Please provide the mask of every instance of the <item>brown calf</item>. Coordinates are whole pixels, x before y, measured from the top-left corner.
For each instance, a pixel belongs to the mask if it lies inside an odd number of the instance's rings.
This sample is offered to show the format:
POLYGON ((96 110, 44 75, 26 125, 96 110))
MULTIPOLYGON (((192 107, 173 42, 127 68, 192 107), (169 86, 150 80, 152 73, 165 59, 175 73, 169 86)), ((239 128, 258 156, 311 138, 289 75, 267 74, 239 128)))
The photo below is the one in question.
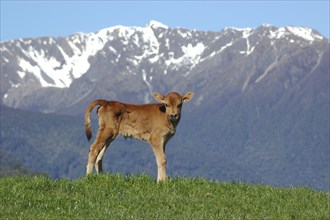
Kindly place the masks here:
POLYGON ((166 179, 166 165, 165 146, 169 139, 175 134, 176 128, 179 122, 181 114, 182 103, 190 100, 194 94, 189 92, 182 96, 175 92, 171 92, 166 96, 154 92, 153 97, 161 104, 146 104, 142 105, 128 104, 115 101, 97 100, 93 101, 86 109, 85 118, 86 135, 89 141, 92 134, 90 120, 91 110, 97 105, 99 105, 98 111, 99 127, 97 136, 90 148, 86 174, 92 174, 94 165, 97 173, 102 172, 102 161, 105 151, 113 140, 119 135, 135 138, 148 142, 151 146, 155 155, 158 168, 157 183, 166 179))

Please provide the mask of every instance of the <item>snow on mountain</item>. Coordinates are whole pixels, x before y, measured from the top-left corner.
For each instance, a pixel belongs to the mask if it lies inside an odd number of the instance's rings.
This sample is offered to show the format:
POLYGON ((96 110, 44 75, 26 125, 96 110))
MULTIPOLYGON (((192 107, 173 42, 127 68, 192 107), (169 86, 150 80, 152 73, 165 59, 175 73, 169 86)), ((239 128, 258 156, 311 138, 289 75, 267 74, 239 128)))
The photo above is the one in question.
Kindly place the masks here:
POLYGON ((147 26, 149 27, 156 28, 161 28, 168 29, 168 26, 163 24, 160 22, 153 20, 151 20, 147 26))
MULTIPOLYGON (((87 34, 85 35, 77 34, 70 37, 65 46, 69 46, 70 50, 65 49, 56 41, 60 39, 51 38, 34 40, 30 39, 26 39, 18 40, 15 50, 19 50, 22 54, 22 56, 17 57, 17 63, 19 67, 18 74, 23 79, 27 73, 33 74, 39 81, 42 87, 55 87, 62 88, 69 87, 73 80, 78 78, 82 75, 89 69, 90 65, 88 61, 88 57, 95 55, 103 46, 103 41, 94 34, 87 34)), ((1 45, 1 52, 6 56, 5 43, 1 45)), ((13 47, 12 42, 9 42, 9 47, 13 47)))
MULTIPOLYGON (((130 43, 131 37, 136 46, 144 48, 144 53, 136 57, 138 61, 149 56, 158 54, 159 44, 153 32, 152 28, 168 28, 159 22, 151 21, 147 27, 132 27, 116 26, 109 28, 103 29, 95 33, 77 33, 65 39, 66 45, 59 45, 57 41, 62 39, 49 38, 45 39, 21 39, 14 41, 6 42, 1 44, 1 54, 8 50, 6 46, 12 47, 15 43, 17 48, 23 53, 24 57, 18 57, 18 65, 20 68, 16 73, 23 79, 26 73, 32 73, 38 80, 42 87, 50 87, 65 88, 69 87, 73 80, 78 78, 87 72, 90 67, 89 58, 95 56, 99 51, 103 49, 104 45, 116 37, 120 38, 123 44, 126 45, 130 43), (142 45, 136 33, 141 33, 144 39, 142 45), (54 56, 52 51, 47 48, 56 49, 54 56), (69 50, 62 48, 69 46, 69 50), (40 44, 44 46, 44 48, 40 47, 40 44), (39 46, 32 46, 37 44, 39 46)), ((4 57, 3 62, 9 62, 8 58, 4 57)), ((155 57, 154 62, 158 59, 155 57)))
POLYGON ((316 40, 322 40, 323 38, 322 36, 314 32, 312 29, 308 28, 298 27, 288 26, 286 27, 281 27, 274 31, 271 31, 270 33, 270 37, 272 38, 276 38, 278 39, 286 37, 290 37, 290 35, 293 35, 308 41, 312 42, 316 40))
POLYGON ((198 63, 205 48, 205 46, 203 43, 199 43, 194 46, 193 45, 189 43, 187 46, 182 46, 181 49, 183 53, 183 55, 182 56, 178 58, 174 58, 173 55, 167 60, 165 62, 168 66, 173 64, 178 65, 195 65, 198 63))

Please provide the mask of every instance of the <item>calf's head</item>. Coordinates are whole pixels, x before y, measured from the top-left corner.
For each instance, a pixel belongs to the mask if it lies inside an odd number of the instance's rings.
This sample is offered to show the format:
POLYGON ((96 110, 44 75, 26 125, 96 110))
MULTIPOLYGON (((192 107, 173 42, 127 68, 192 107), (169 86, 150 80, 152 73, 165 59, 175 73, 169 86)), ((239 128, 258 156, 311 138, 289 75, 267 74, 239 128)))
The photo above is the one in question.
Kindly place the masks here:
POLYGON ((185 102, 189 101, 194 95, 194 93, 190 92, 188 92, 182 96, 175 92, 171 92, 166 95, 167 96, 162 95, 159 93, 154 93, 153 96, 157 101, 164 104, 166 110, 166 114, 169 119, 173 121, 178 121, 180 118, 181 113, 182 103, 185 102))

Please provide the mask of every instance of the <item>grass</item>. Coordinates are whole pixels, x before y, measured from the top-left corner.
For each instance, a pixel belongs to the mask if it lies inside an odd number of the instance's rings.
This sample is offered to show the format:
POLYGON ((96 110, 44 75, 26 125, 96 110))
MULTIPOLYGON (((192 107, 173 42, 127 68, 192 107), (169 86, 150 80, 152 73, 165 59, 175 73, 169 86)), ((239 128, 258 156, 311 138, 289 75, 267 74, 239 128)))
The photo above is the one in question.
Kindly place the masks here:
POLYGON ((195 179, 181 178, 172 179, 166 183, 158 184, 150 177, 146 175, 128 176, 108 174, 104 175, 84 177, 76 180, 65 179, 53 180, 44 176, 24 176, 0 178, 0 219, 330 219, 329 203, 330 199, 330 193, 326 192, 315 191, 308 188, 275 188, 270 186, 239 183, 232 182, 220 183, 199 178, 195 179))

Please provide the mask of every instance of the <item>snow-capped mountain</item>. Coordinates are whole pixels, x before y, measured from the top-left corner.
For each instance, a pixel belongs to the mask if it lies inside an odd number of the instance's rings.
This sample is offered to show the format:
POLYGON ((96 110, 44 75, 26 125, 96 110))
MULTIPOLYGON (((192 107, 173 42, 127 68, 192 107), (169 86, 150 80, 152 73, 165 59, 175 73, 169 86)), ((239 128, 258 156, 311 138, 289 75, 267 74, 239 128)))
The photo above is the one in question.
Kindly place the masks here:
MULTIPOLYGON (((313 65, 311 71, 319 65, 328 45, 328 40, 315 31, 309 28, 293 27, 282 27, 278 28, 268 25, 264 25, 256 29, 248 29, 226 28, 219 32, 207 32, 177 28, 171 29, 157 21, 152 21, 144 27, 134 27, 116 26, 104 29, 94 33, 77 33, 71 36, 58 38, 47 37, 32 39, 19 39, 2 43, 0 47, 1 53, 1 102, 8 106, 31 109, 40 106, 37 110, 46 111, 58 111, 58 107, 65 108, 71 106, 80 99, 86 99, 93 92, 93 97, 100 96, 107 98, 122 98, 121 93, 130 92, 133 100, 146 102, 150 101, 150 93, 154 90, 166 91, 174 89, 182 90, 205 81, 217 72, 221 73, 228 68, 240 68, 235 77, 244 75, 241 90, 245 91, 251 83, 258 83, 263 79, 281 62, 300 50, 312 49, 310 58, 313 65), (244 68, 248 68, 248 72, 241 67, 241 63, 245 63, 244 68), (200 78, 196 83, 192 83, 196 78, 200 78)), ((204 98, 201 94, 198 103, 204 98)))
MULTIPOLYGON (((1 151, 31 169, 46 172, 55 177, 83 175, 88 147, 83 136, 81 115, 89 103, 94 99, 120 100, 125 102, 140 103, 153 101, 150 94, 155 91, 166 93, 173 90, 179 92, 194 91, 196 96, 183 108, 183 116, 176 135, 171 141, 167 151, 169 171, 176 175, 202 176, 214 179, 248 181, 281 185, 305 185, 327 190, 329 185, 329 83, 329 67, 330 63, 329 40, 311 28, 293 27, 275 27, 267 24, 254 29, 226 28, 218 32, 209 32, 179 28, 170 28, 156 21, 152 21, 144 27, 133 27, 117 26, 104 29, 94 33, 77 33, 67 37, 51 38, 19 39, 1 43, 0 47, 1 57, 1 104, 18 109, 1 107, 1 151), (19 109, 74 115, 79 118, 26 112, 19 109)), ((117 147, 111 151, 112 159, 119 159, 109 168, 115 171, 130 172, 139 164, 143 173, 147 167, 154 167, 152 154, 143 154, 141 160, 136 159, 142 150, 135 141, 130 149, 117 147), (131 161, 129 165, 117 161, 131 161)), ((127 143, 116 142, 124 147, 127 143)))

